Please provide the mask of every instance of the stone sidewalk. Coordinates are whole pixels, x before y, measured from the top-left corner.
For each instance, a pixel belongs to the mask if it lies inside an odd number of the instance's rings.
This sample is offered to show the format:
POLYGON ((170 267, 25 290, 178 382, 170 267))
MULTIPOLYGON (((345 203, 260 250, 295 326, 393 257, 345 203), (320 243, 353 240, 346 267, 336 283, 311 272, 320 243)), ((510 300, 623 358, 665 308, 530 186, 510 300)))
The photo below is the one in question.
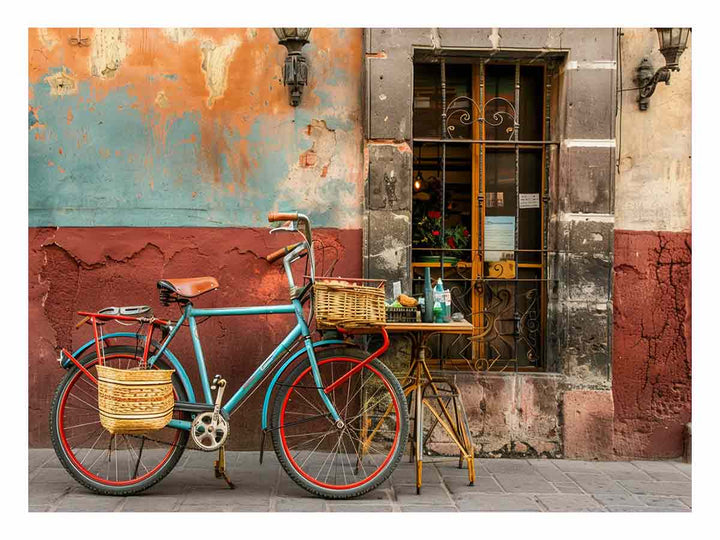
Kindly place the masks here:
POLYGON ((246 512, 291 511, 413 512, 522 511, 553 512, 642 512, 691 511, 691 465, 673 461, 595 462, 564 460, 476 459, 476 485, 468 486, 467 471, 458 469, 456 459, 432 458, 444 460, 424 463, 422 495, 415 495, 414 466, 405 459, 388 481, 369 494, 350 501, 328 501, 316 498, 295 485, 286 475, 272 453, 265 452, 265 464, 258 465, 258 452, 228 452, 228 472, 238 489, 228 490, 223 481, 215 479, 212 468, 216 453, 186 452, 178 466, 160 483, 139 495, 131 497, 106 497, 93 494, 75 482, 61 466, 52 450, 37 449, 29 451, 29 510, 43 512, 87 511, 128 512, 211 511, 246 512))

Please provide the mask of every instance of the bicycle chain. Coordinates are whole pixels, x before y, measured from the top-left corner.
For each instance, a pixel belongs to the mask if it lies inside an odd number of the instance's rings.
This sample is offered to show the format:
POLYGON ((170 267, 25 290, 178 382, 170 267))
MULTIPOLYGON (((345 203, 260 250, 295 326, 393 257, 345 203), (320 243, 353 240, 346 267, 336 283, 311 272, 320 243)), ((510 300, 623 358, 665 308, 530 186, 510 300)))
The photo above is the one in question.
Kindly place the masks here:
MULTIPOLYGON (((164 441, 160 441, 144 435, 141 436, 137 435, 127 434, 123 434, 124 436, 139 439, 144 439, 160 444, 166 445, 172 447, 182 447, 174 443, 169 443, 164 441)), ((308 422, 313 420, 318 417, 313 417, 309 419, 301 420, 297 421, 290 424, 285 424, 285 427, 296 425, 308 422)), ((203 453, 208 453, 209 451, 196 448, 190 447, 186 444, 183 448, 187 450, 205 452, 203 453)), ((271 427, 262 431, 272 431, 280 429, 280 427, 271 427)), ((328 413, 327 415, 320 415, 323 416, 329 417, 328 413)))
POLYGON ((159 444, 166 445, 172 447, 181 447, 187 450, 196 451, 204 451, 198 448, 194 448, 190 447, 186 444, 184 446, 173 443, 169 443, 165 441, 162 441, 143 435, 142 436, 130 434, 123 434, 123 436, 138 439, 144 439, 159 444))

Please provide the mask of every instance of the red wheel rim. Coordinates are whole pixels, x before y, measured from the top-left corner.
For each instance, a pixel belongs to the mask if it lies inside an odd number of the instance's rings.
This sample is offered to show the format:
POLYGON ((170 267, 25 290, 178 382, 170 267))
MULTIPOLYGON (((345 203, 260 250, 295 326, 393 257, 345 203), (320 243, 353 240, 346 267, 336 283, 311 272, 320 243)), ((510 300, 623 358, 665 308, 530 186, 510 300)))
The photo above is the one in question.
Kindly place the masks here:
MULTIPOLYGON (((328 484, 313 477, 303 470, 293 457, 288 445, 285 433, 284 422, 287 405, 294 388, 298 383, 311 369, 311 367, 306 368, 296 379, 290 386, 291 390, 286 393, 282 406, 280 414, 280 426, 279 430, 284 452, 294 469, 306 479, 316 485, 327 489, 336 490, 344 490, 353 489, 361 486, 369 482, 376 477, 383 471, 393 455, 397 447, 399 439, 399 431, 400 427, 399 422, 399 409, 396 397, 389 383, 382 374, 378 372, 375 368, 368 364, 362 367, 371 371, 381 380, 389 392, 391 397, 396 417, 395 426, 395 431, 392 446, 390 450, 382 463, 372 474, 360 481, 342 485, 332 484, 328 484)), ((361 360, 345 357, 335 357, 319 361, 318 366, 334 361, 342 361, 358 364, 361 360)))
MULTIPOLYGON (((168 451, 162 458, 158 464, 149 471, 143 475, 126 481, 115 481, 99 477, 90 471, 85 467, 77 459, 67 440, 64 427, 64 416, 65 406, 71 389, 80 379, 83 374, 78 370, 75 376, 68 384, 62 396, 58 410, 57 419, 58 430, 61 443, 66 454, 72 462, 74 467, 84 475, 96 481, 105 485, 118 486, 128 486, 136 484, 150 477, 154 474, 170 459, 174 446, 170 446, 168 451)), ((124 358, 131 358, 137 360, 133 355, 109 355, 105 359, 124 358)), ((175 437, 171 444, 175 445, 179 438, 180 434, 179 430, 176 430, 175 437)), ((89 369, 98 362, 96 360, 84 366, 89 369)), ((174 391, 176 399, 178 394, 174 391)))

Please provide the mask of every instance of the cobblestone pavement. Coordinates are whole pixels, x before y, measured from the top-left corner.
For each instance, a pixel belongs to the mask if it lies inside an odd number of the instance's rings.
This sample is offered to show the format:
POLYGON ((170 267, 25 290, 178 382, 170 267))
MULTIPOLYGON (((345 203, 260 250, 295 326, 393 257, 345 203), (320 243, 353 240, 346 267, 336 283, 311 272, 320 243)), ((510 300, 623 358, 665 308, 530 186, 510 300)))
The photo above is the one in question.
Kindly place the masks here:
POLYGON ((597 462, 565 460, 476 459, 476 485, 468 486, 467 471, 458 469, 456 459, 424 463, 422 495, 415 494, 414 466, 405 459, 388 481, 372 492, 358 499, 347 501, 330 501, 317 498, 295 485, 287 476, 273 455, 266 452, 264 465, 259 465, 257 452, 228 452, 228 472, 238 489, 228 490, 223 481, 215 479, 212 467, 216 453, 187 452, 175 469, 160 483, 139 495, 128 497, 110 497, 95 495, 76 483, 61 466, 52 450, 34 449, 29 451, 29 510, 38 512, 97 511, 119 512, 128 511, 218 511, 241 512, 294 511, 410 512, 525 511, 576 512, 581 511, 642 512, 691 511, 691 465, 673 461, 597 462))

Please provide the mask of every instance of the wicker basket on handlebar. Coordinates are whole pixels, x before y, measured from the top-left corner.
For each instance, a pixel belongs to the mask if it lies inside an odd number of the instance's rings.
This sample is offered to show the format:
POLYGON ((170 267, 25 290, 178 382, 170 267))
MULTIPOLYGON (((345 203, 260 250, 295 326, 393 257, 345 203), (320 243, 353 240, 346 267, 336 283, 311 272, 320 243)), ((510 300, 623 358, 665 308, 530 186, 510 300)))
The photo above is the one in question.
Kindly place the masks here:
POLYGON ((380 326, 386 324, 384 280, 374 280, 338 278, 316 278, 314 285, 314 299, 315 315, 318 328, 323 329, 338 327, 352 329, 380 326))
POLYGON ((98 402, 101 425, 112 433, 138 433, 164 428, 172 418, 174 405, 174 394, 171 379, 174 370, 144 369, 117 369, 97 364, 98 384, 98 402))

